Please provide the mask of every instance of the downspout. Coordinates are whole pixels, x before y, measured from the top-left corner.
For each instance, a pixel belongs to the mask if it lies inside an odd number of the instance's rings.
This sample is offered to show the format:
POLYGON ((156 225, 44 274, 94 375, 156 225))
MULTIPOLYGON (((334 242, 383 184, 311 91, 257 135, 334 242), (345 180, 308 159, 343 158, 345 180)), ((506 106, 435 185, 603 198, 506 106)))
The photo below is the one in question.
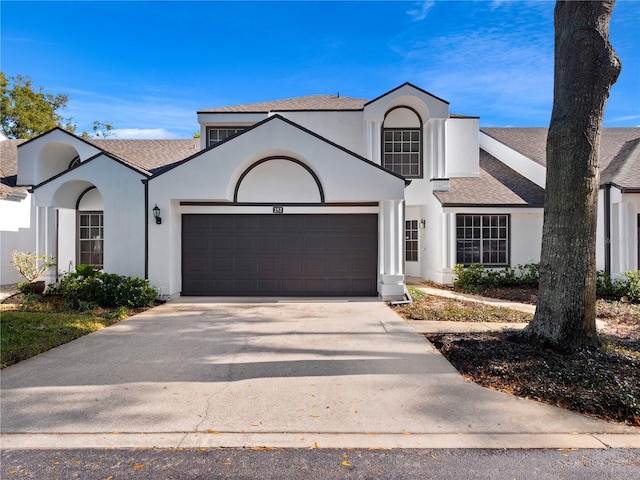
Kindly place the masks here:
POLYGON ((145 244, 144 249, 144 279, 148 280, 149 254, 149 225, 148 220, 149 204, 148 179, 141 179, 144 186, 144 217, 145 231, 144 240, 145 244))
POLYGON ((611 204, 610 206, 611 198, 611 184, 606 184, 604 187, 604 206, 603 210, 604 216, 604 246, 605 274, 610 276, 611 272, 611 204))

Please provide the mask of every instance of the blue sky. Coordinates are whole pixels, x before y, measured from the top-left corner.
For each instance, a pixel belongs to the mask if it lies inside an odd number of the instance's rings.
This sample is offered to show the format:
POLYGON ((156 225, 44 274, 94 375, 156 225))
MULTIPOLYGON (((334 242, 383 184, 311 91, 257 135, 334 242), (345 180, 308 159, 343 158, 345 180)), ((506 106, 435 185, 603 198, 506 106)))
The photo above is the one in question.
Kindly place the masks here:
MULTIPOLYGON (((65 116, 73 117, 79 131, 90 131, 93 120, 113 123, 119 138, 190 138, 198 129, 196 111, 201 109, 314 94, 332 94, 371 99, 408 81, 450 102, 451 113, 479 116, 482 126, 548 126, 553 94, 553 1, 414 1, 230 2, 202 1, 16 2, 3 0, 1 4, 1 69, 7 76, 26 75, 49 93, 66 93, 70 98, 65 116)), ((624 66, 608 103, 604 126, 640 126, 640 1, 617 0, 611 24, 611 40, 624 66)))

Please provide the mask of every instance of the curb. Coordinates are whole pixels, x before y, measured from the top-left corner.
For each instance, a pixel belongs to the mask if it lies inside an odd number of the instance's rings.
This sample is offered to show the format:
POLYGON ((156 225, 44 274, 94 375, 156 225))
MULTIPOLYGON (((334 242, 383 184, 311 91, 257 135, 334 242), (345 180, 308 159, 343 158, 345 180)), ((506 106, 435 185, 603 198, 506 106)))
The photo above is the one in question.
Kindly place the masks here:
POLYGON ((563 433, 541 434, 509 434, 497 433, 459 434, 455 433, 427 434, 405 432, 400 434, 378 433, 308 433, 300 432, 282 433, 206 432, 125 433, 112 432, 87 434, 59 433, 1 434, 2 449, 63 449, 94 448, 98 449, 113 448, 252 448, 259 449, 282 448, 320 448, 415 449, 622 449, 640 448, 640 434, 595 434, 563 433))

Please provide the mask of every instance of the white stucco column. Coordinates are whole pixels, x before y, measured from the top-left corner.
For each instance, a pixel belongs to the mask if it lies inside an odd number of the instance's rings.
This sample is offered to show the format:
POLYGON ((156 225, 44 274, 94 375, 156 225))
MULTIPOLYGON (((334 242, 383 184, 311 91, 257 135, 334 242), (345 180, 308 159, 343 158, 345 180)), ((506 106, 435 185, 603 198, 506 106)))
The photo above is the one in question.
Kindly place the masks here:
MULTIPOLYGON (((36 222, 36 255, 46 255, 48 258, 56 255, 56 244, 57 240, 56 221, 56 209, 52 207, 37 207, 36 222)), ((39 278, 48 284, 55 282, 55 275, 56 267, 52 267, 39 278)), ((54 259, 57 263, 57 258, 54 259)))
POLYGON ((637 220, 638 210, 635 203, 625 202, 613 203, 612 215, 611 262, 611 274, 616 275, 631 270, 637 269, 638 261, 637 243, 633 241, 637 235, 637 220))
POLYGON ((448 213, 443 214, 441 235, 442 235, 441 241, 442 249, 442 264, 445 269, 453 269, 456 263, 456 213, 448 213))
POLYGON ((380 202, 379 229, 380 234, 379 253, 379 271, 378 292, 384 301, 399 300, 403 298, 405 285, 404 266, 404 201, 396 200, 380 202))
POLYGON ((430 179, 442 179, 447 178, 446 163, 446 152, 445 148, 446 144, 446 128, 444 119, 430 119, 428 123, 428 133, 425 137, 427 140, 425 147, 425 152, 429 155, 430 175, 430 179))

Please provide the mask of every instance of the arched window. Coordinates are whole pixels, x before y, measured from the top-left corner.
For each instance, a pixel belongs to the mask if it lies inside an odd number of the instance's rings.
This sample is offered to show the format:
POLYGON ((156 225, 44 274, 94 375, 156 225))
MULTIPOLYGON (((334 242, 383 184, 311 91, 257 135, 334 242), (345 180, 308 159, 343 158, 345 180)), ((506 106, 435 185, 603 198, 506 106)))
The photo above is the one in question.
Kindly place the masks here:
POLYGON ((422 120, 416 111, 412 107, 401 106, 393 108, 386 113, 382 128, 382 167, 409 178, 419 178, 423 177, 422 160, 423 143, 422 138, 422 120))
POLYGON ((81 161, 79 156, 74 157, 69 164, 68 169, 70 169, 80 165, 81 161))
POLYGON ((77 223, 78 227, 77 236, 77 264, 87 264, 99 269, 103 269, 104 263, 104 213, 102 209, 102 198, 98 191, 95 187, 90 187, 81 194, 77 204, 77 223))

